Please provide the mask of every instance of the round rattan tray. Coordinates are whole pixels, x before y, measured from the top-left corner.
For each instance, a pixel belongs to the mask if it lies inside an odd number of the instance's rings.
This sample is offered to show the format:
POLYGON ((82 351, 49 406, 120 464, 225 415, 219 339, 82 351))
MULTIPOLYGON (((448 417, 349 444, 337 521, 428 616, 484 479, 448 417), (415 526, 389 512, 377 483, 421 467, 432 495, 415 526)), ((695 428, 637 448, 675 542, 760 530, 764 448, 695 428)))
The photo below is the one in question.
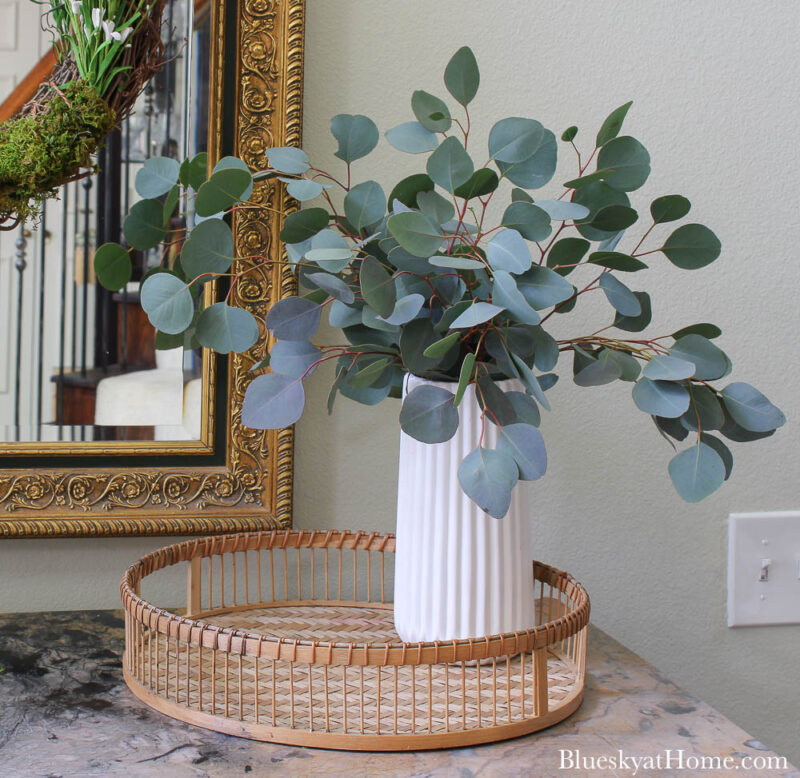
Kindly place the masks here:
POLYGON ((148 705, 176 719, 232 735, 287 744, 351 750, 405 750, 453 747, 506 739, 542 729, 566 718, 579 706, 583 695, 589 602, 585 589, 567 574, 535 561, 535 626, 522 632, 445 642, 403 643, 393 630, 391 596, 394 537, 377 533, 277 531, 211 537, 174 544, 145 556, 127 570, 120 587, 126 617, 124 673, 129 689, 148 705), (142 596, 159 570, 185 563, 187 574, 187 606, 185 616, 154 606, 142 596))

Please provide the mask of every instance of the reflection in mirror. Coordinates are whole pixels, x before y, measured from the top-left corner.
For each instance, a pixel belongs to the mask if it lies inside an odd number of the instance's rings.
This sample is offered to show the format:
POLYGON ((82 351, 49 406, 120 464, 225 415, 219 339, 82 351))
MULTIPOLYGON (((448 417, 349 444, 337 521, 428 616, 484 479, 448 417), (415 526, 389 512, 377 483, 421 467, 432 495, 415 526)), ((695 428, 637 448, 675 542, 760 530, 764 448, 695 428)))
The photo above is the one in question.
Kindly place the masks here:
MULTIPOLYGON (((198 440, 202 433, 202 349, 154 331, 139 303, 139 287, 144 276, 158 268, 171 268, 185 226, 177 216, 170 219, 171 251, 133 252, 133 276, 117 293, 106 290, 96 280, 93 260, 96 247, 111 240, 125 244, 121 221, 139 197, 134 187, 137 172, 149 157, 164 156, 182 159, 208 147, 210 0, 167 0, 164 15, 165 63, 140 96, 133 114, 109 136, 97 159, 98 173, 62 187, 57 198, 45 202, 36 224, 26 224, 0 237, 0 416, 0 443, 39 441, 198 440)), ((27 74, 15 73, 18 82, 27 74)))

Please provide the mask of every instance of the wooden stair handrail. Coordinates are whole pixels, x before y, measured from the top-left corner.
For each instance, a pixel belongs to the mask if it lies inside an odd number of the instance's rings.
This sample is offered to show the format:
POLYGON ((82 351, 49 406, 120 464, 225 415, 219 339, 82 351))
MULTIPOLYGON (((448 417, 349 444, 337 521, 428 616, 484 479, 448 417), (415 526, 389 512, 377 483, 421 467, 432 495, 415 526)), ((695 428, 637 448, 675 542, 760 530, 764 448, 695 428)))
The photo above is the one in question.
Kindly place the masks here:
POLYGON ((51 48, 47 52, 18 84, 0 105, 0 123, 4 122, 16 114, 35 94, 43 82, 47 80, 58 61, 55 48, 51 48))
MULTIPOLYGON (((8 120, 33 98, 42 83, 49 78, 58 61, 56 49, 52 47, 36 64, 0 104, 0 124, 8 120)), ((205 18, 206 12, 210 7, 210 0, 194 0, 194 16, 195 26, 205 18)))

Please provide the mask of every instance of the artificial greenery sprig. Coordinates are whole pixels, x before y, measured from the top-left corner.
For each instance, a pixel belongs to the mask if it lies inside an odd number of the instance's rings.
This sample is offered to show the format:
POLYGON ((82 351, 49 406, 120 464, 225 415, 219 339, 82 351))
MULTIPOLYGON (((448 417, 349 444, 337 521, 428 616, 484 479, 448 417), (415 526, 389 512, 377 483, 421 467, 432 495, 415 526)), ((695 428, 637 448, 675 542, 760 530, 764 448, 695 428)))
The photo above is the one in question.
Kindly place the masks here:
MULTIPOLYGON (((730 374, 732 362, 712 341, 721 334, 716 326, 702 322, 664 336, 629 338, 608 334, 608 330, 640 333, 651 323, 651 296, 631 289, 617 276, 645 270, 643 258, 660 253, 679 268, 695 271, 718 258, 721 246, 713 232, 701 224, 684 224, 654 243, 662 225, 684 218, 691 206, 682 195, 661 196, 650 204, 650 223, 629 252, 621 250, 622 241, 639 218, 627 195, 647 182, 651 157, 638 140, 620 133, 630 102, 613 111, 600 128, 590 152, 584 156, 576 145, 577 127, 569 127, 560 137, 577 156, 578 173, 555 199, 534 199, 530 193, 548 184, 556 171, 556 136, 533 119, 510 117, 496 122, 489 133, 487 162, 477 169, 469 150, 472 121, 468 109, 481 80, 474 55, 466 46, 446 66, 444 84, 464 113, 457 119, 442 99, 420 90, 410 100, 415 119, 386 131, 387 142, 404 153, 427 155, 425 171, 403 178, 387 195, 376 179, 353 183, 352 163, 367 156, 379 142, 379 128, 365 115, 337 115, 331 124, 343 175, 315 167, 300 148, 272 148, 265 153, 269 166, 253 175, 241 160, 224 157, 207 178, 204 154, 183 163, 163 158, 149 160, 136 178, 141 200, 125 221, 124 236, 132 249, 150 250, 163 241, 183 187, 200 222, 190 230, 177 260, 151 270, 141 286, 141 300, 163 347, 198 344, 222 352, 250 350, 260 338, 265 347, 245 396, 242 422, 255 428, 281 428, 299 420, 305 403, 304 381, 324 362, 335 361, 336 370, 328 401, 329 412, 338 393, 369 406, 401 392, 407 372, 439 383, 418 385, 405 395, 398 420, 405 433, 428 444, 447 441, 458 430, 458 406, 472 384, 484 419, 500 429, 495 450, 479 445, 463 461, 458 474, 465 493, 496 518, 506 514, 515 482, 539 478, 546 470, 546 452, 538 426, 562 351, 573 351, 573 381, 586 388, 619 380, 633 383, 632 398, 669 442, 696 435, 695 445, 675 455, 668 466, 671 479, 683 499, 696 502, 715 491, 731 473, 732 453, 716 432, 736 442, 765 438, 785 422, 783 414, 753 387, 737 381, 719 389, 712 383, 730 374), (269 209, 250 198, 255 178, 275 178, 301 204, 322 197, 326 207, 313 206, 285 215, 280 236, 304 294, 276 301, 262 322, 227 298, 203 309, 196 292, 206 280, 225 277, 232 290, 244 275, 272 260, 265 257, 236 257, 231 229, 222 216, 238 209, 269 209), (557 341, 543 326, 553 315, 570 313, 582 296, 602 291, 614 313, 612 322, 587 335, 557 341), (329 345, 314 342, 323 312, 347 341, 329 345), (490 204, 498 197, 508 198, 499 224, 489 224, 490 204), (262 323, 275 340, 267 354, 262 323)), ((108 243, 96 253, 97 277, 110 288, 120 289, 131 278, 130 248, 108 243)))

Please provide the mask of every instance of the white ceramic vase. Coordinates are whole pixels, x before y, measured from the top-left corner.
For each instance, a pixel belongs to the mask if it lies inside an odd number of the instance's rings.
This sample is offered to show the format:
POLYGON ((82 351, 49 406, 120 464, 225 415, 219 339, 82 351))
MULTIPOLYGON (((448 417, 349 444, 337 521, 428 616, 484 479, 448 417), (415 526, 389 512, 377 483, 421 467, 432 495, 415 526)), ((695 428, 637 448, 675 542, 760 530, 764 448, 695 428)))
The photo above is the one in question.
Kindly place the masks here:
MULTIPOLYGON (((494 519, 476 506, 462 491, 456 471, 464 457, 478 445, 481 432, 481 416, 473 385, 469 386, 459 407, 460 427, 452 440, 438 444, 424 444, 401 432, 397 514, 394 607, 395 628, 405 642, 463 639, 526 629, 533 626, 534 618, 530 513, 525 504, 525 493, 517 486, 514 490, 509 511, 503 519, 494 519)), ((404 385, 404 395, 423 382, 454 390, 453 383, 427 381, 409 374, 404 385)), ((482 446, 494 448, 497 442, 497 428, 487 420, 482 446)), ((498 384, 504 391, 524 389, 518 382, 509 380, 498 384)))

